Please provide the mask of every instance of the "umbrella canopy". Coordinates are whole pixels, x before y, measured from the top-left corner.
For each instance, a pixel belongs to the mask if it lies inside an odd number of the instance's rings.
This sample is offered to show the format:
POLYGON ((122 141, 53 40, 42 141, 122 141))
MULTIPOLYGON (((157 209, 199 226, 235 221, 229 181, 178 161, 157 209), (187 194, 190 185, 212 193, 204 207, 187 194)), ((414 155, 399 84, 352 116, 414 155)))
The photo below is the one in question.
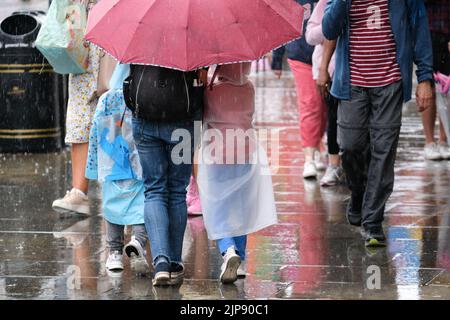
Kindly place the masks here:
POLYGON ((97 45, 123 63, 155 65, 187 71, 211 65, 254 60, 258 59, 271 50, 302 36, 303 8, 293 0, 101 0, 90 12, 85 39, 97 45))

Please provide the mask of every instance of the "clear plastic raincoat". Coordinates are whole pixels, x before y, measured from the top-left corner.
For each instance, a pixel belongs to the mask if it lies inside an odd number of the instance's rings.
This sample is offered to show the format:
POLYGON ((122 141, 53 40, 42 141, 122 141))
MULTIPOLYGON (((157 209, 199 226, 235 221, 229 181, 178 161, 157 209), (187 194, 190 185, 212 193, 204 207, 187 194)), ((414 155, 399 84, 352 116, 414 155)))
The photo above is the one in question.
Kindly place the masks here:
POLYGON ((255 91, 253 85, 248 79, 251 63, 239 63, 220 66, 216 73, 217 79, 210 88, 206 90, 205 101, 204 120, 197 181, 199 188, 205 225, 209 238, 213 240, 250 234, 273 224, 277 223, 277 219, 271 175, 265 150, 258 144, 256 131, 252 127, 255 99, 255 91))

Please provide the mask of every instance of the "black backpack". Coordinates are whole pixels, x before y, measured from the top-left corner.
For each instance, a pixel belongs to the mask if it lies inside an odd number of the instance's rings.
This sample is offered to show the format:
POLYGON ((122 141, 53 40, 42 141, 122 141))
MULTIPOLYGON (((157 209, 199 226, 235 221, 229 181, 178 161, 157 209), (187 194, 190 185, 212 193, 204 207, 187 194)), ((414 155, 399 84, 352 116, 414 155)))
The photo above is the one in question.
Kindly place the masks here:
POLYGON ((130 71, 130 75, 124 82, 123 92, 126 104, 136 117, 147 120, 154 121, 176 121, 193 119, 203 108, 203 99, 204 87, 201 83, 197 71, 185 72, 161 67, 140 65, 131 65, 130 71))

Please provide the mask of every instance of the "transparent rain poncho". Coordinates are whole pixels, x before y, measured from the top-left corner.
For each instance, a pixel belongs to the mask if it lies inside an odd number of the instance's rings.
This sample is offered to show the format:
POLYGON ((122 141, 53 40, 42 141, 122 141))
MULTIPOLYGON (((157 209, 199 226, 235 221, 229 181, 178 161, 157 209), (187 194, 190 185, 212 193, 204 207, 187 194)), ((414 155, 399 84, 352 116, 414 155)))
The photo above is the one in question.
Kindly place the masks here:
POLYGON ((249 234, 276 223, 277 219, 271 175, 266 152, 258 143, 256 131, 252 127, 254 109, 255 93, 254 87, 248 78, 250 71, 251 63, 241 63, 220 66, 216 74, 217 78, 210 89, 205 91, 205 102, 204 119, 197 181, 199 188, 204 221, 208 236, 212 240, 249 234))

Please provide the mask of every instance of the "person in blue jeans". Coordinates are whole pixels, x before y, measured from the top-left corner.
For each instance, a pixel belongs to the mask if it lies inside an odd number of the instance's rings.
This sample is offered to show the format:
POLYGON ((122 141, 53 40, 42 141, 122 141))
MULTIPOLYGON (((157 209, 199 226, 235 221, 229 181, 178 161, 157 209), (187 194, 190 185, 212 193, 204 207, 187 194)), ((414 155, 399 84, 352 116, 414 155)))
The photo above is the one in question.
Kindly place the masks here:
POLYGON ((184 267, 182 263, 182 246, 187 220, 186 191, 192 171, 193 146, 190 153, 186 158, 190 160, 178 163, 177 159, 183 159, 185 150, 172 154, 175 146, 181 142, 194 146, 194 120, 189 120, 170 122, 149 121, 133 117, 133 136, 138 150, 143 172, 145 191, 145 206, 144 213, 145 223, 150 242, 155 274, 153 281, 153 286, 170 285, 175 285, 182 282, 184 275, 184 267), (172 135, 176 129, 183 130, 186 134, 173 140, 172 135), (185 141, 186 137, 192 141, 185 141))

